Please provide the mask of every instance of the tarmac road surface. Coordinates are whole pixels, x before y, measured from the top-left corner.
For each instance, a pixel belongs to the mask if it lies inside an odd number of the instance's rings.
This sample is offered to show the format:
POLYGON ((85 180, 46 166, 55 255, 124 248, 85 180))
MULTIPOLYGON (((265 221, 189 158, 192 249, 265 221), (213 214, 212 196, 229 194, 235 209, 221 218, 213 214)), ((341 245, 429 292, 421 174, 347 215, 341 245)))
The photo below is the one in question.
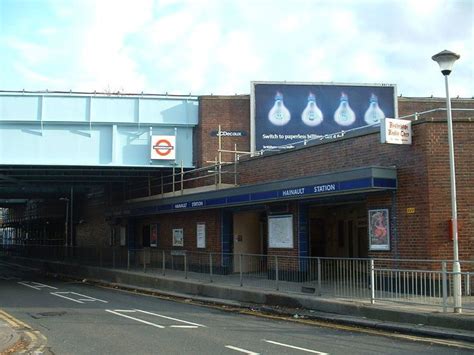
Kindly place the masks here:
POLYGON ((42 335, 42 339, 46 338, 46 350, 55 354, 243 354, 425 354, 471 354, 472 350, 444 346, 427 342, 412 341, 410 337, 392 337, 347 330, 330 328, 228 312, 215 308, 210 308, 184 302, 169 301, 154 297, 98 287, 79 282, 69 282, 51 278, 40 277, 33 273, 0 263, 0 308, 42 335))

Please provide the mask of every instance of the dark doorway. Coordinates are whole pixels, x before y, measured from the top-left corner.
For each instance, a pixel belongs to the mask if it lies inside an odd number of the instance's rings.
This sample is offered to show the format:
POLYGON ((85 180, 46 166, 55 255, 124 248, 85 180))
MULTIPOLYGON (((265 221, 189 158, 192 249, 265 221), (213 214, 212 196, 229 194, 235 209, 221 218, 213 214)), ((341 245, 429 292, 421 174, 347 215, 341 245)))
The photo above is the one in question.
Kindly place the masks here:
POLYGON ((145 247, 150 247, 150 225, 144 225, 142 229, 142 246, 145 247))
POLYGON ((359 257, 363 258, 367 258, 368 256, 368 231, 367 226, 362 223, 357 229, 358 248, 359 252, 359 257))
POLYGON ((354 225, 353 220, 349 220, 347 221, 348 251, 349 257, 357 257, 358 255, 358 245, 357 241, 354 241, 354 225))
POLYGON ((322 257, 326 257, 326 235, 325 220, 321 218, 311 218, 310 221, 310 256, 322 257))
POLYGON ((367 257, 368 253, 367 218, 367 209, 365 204, 360 202, 356 203, 347 202, 338 204, 313 206, 309 207, 309 232, 310 256, 319 257, 338 257, 361 258, 367 257))

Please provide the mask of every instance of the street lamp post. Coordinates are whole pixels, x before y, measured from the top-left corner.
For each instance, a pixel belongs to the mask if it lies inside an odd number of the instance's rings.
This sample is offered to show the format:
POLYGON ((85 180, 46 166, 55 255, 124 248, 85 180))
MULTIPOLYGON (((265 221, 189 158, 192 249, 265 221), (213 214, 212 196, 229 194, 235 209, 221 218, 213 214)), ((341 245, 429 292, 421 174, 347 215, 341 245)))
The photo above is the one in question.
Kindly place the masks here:
POLYGON ((456 188, 456 179, 454 153, 453 133, 451 104, 448 83, 448 77, 452 70, 455 61, 459 59, 461 55, 445 50, 433 56, 432 59, 439 64, 441 71, 445 78, 446 97, 448 132, 449 153, 450 171, 451 203, 452 214, 451 221, 453 244, 453 287, 454 309, 454 313, 461 313, 462 309, 461 298, 461 269, 459 261, 458 240, 457 211, 456 188))

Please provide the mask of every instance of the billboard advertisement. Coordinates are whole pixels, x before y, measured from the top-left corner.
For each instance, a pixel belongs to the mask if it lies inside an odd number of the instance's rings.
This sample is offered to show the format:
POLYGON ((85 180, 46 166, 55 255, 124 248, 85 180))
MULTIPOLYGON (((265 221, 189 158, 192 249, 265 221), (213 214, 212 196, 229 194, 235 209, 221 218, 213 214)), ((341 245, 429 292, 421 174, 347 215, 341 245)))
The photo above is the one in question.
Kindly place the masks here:
POLYGON ((252 82, 251 110, 252 130, 252 150, 273 149, 287 149, 295 147, 297 143, 309 140, 337 138, 343 136, 349 131, 379 124, 381 120, 387 117, 397 117, 396 106, 396 86, 389 84, 371 85, 359 84, 295 83, 277 82, 252 82))

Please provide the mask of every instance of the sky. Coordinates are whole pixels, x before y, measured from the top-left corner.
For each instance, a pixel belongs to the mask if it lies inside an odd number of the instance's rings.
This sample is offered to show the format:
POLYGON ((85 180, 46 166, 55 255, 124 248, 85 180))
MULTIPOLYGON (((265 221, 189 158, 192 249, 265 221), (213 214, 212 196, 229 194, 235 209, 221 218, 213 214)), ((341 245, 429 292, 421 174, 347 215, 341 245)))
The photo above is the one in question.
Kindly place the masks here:
POLYGON ((474 0, 257 0, 9 0, 0 0, 0 90, 40 90, 81 91, 207 95, 250 94, 251 81, 324 82, 347 83, 396 83, 398 95, 414 97, 445 96, 444 79, 431 56, 445 49, 461 54, 449 78, 451 96, 474 97, 474 0))

